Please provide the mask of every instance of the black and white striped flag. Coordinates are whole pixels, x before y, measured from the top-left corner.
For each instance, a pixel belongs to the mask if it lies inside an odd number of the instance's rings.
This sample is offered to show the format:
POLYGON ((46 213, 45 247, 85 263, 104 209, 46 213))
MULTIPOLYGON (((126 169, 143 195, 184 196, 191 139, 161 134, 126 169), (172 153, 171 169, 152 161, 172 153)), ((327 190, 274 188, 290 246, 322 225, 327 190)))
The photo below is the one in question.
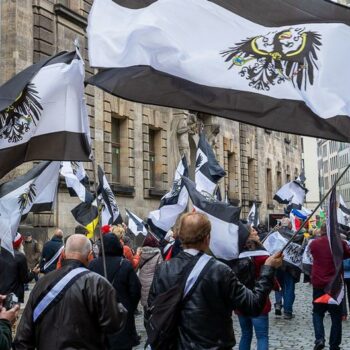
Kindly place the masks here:
POLYGON ((189 179, 183 176, 183 180, 193 204, 194 208, 196 211, 205 213, 208 217, 211 223, 210 249, 215 256, 215 257, 226 260, 230 260, 238 258, 240 250, 239 225, 240 207, 234 207, 226 203, 217 201, 211 197, 207 198, 197 190, 195 184, 189 179))
POLYGON ((348 131, 350 127, 350 72, 348 68, 348 54, 350 50, 350 9, 323 0, 261 0, 257 1, 207 0, 142 0, 136 1, 114 0, 94 0, 88 22, 89 58, 91 66, 106 68, 88 81, 115 95, 137 102, 194 110, 235 120, 274 130, 348 142, 350 138, 348 131))
POLYGON ((214 195, 218 183, 220 179, 226 175, 224 169, 220 166, 212 149, 205 137, 204 133, 201 133, 200 136, 197 151, 196 160, 195 179, 196 187, 199 192, 214 195))
POLYGON ((94 196, 90 191, 89 179, 85 170, 83 166, 82 162, 70 162, 66 161, 62 162, 62 166, 60 171, 61 175, 65 178, 66 185, 68 189, 71 196, 78 196, 82 202, 90 203, 94 200, 94 196))
POLYGON ((123 222, 120 212, 120 210, 113 192, 111 189, 104 172, 102 168, 98 165, 98 180, 99 178, 98 194, 100 198, 101 204, 101 226, 108 225, 113 225, 118 224, 123 222))
POLYGON ((84 63, 78 51, 67 53, 60 53, 27 68, 0 87, 0 178, 17 166, 24 162, 32 160, 58 160, 89 161, 90 147, 88 119, 84 97, 84 63))
POLYGON ((181 177, 183 176, 188 177, 188 167, 185 155, 180 161, 176 170, 171 191, 165 194, 161 200, 159 208, 149 213, 147 221, 152 231, 159 237, 164 238, 167 233, 174 225, 178 216, 186 210, 188 202, 188 192, 181 177))
POLYGON ((247 218, 248 223, 256 227, 259 225, 259 210, 257 206, 256 202, 253 203, 247 218))
POLYGON ((42 162, 36 165, 24 175, 17 178, 11 181, 4 183, 0 186, 0 234, 1 246, 12 252, 12 242, 15 237, 22 217, 30 212, 39 212, 51 210, 56 196, 59 176, 60 162, 42 162))
POLYGON ((124 209, 126 210, 126 214, 128 217, 128 227, 135 236, 137 236, 141 233, 142 235, 146 236, 148 232, 143 222, 143 220, 129 210, 128 209, 124 209))
POLYGON ((295 209, 301 209, 304 203, 306 195, 308 191, 299 181, 296 180, 289 182, 281 187, 276 193, 273 199, 277 201, 278 203, 282 204, 286 204, 289 206, 290 210, 294 208, 295 209))

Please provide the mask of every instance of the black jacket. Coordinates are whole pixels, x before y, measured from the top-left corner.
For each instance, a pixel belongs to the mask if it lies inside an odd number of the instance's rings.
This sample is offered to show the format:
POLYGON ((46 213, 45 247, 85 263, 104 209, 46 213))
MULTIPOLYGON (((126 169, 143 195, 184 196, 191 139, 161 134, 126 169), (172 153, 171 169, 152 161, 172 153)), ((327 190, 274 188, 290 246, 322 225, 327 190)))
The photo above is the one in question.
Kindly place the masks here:
POLYGON ((64 293, 62 299, 49 309, 37 323, 33 323, 33 312, 42 295, 50 288, 54 281, 60 279, 73 269, 83 265, 77 260, 64 260, 61 268, 48 274, 39 280, 31 293, 17 330, 15 345, 15 350, 96 350, 105 349, 105 334, 115 333, 122 328, 126 317, 126 310, 118 305, 115 289, 102 277, 96 273, 90 272, 78 278, 64 293))
POLYGON ((53 236, 51 240, 45 243, 43 249, 41 258, 39 266, 42 273, 47 273, 52 271, 56 269, 56 266, 58 259, 53 263, 44 271, 44 266, 58 251, 63 245, 63 239, 55 236, 53 236))
POLYGON ((12 335, 10 322, 6 320, 2 319, 0 319, 0 350, 7 350, 11 349, 12 335))
MULTIPOLYGON (((232 321, 232 313, 233 309, 244 310, 244 314, 255 316, 259 315, 273 286, 274 276, 274 269, 268 266, 264 266, 261 271, 261 275, 255 286, 254 290, 249 290, 242 285, 228 266, 216 260, 206 268, 206 270, 189 299, 182 307, 177 350, 203 349, 220 350, 229 350, 236 344, 232 321)), ((159 265, 154 277, 149 296, 148 304, 151 305, 155 297, 169 289, 177 283, 180 275, 192 257, 187 252, 181 252, 174 258, 159 265)))
POLYGON ((24 284, 32 280, 35 274, 28 271, 27 261, 25 255, 19 251, 15 250, 13 256, 10 252, 3 248, 1 248, 0 253, 0 294, 6 295, 10 293, 15 293, 19 300, 19 302, 24 302, 24 284))
MULTIPOLYGON (((128 311, 127 321, 125 327, 122 331, 115 335, 108 336, 109 349, 130 349, 131 347, 139 344, 136 331, 134 314, 141 296, 141 285, 134 269, 129 261, 119 256, 115 256, 113 250, 108 245, 108 237, 104 241, 106 256, 107 280, 112 283, 117 292, 117 296, 118 302, 122 303, 128 311)), ((89 269, 103 276, 103 267, 102 258, 100 257, 90 262, 89 269)), ((120 244, 117 238, 113 233, 109 235, 113 235, 112 239, 115 238, 119 244, 120 244)))

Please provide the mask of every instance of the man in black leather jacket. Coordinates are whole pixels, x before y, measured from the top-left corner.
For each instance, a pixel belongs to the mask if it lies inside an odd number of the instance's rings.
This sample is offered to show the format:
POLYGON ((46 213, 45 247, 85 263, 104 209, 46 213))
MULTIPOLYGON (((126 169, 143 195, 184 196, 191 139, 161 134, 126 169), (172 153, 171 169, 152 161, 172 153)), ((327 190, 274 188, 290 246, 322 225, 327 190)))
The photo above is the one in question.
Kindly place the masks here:
POLYGON ((65 249, 65 258, 62 264, 62 268, 46 275, 37 282, 29 298, 20 322, 15 339, 15 350, 30 350, 34 349, 53 350, 83 349, 90 350, 105 349, 105 335, 117 332, 123 328, 127 313, 124 307, 118 304, 115 290, 107 280, 94 272, 86 271, 70 285, 46 312, 34 322, 34 310, 48 290, 52 290, 53 284, 57 285, 56 281, 60 280, 74 269, 87 266, 92 255, 92 249, 90 241, 84 235, 76 234, 68 238, 65 249))
MULTIPOLYGON (((182 307, 179 328, 179 334, 177 346, 178 350, 202 349, 221 350, 230 350, 236 344, 232 321, 232 309, 238 309, 246 315, 256 316, 261 313, 274 282, 275 269, 282 264, 282 256, 279 252, 267 259, 261 270, 261 275, 255 286, 254 290, 249 290, 239 282, 236 276, 228 266, 216 260, 205 269, 192 294, 182 307)), ((149 295, 148 304, 151 305, 156 296, 174 286, 179 280, 181 274, 193 256, 202 251, 207 251, 209 247, 211 226, 207 217, 203 214, 195 212, 183 215, 180 226, 179 237, 185 250, 174 258, 161 264, 156 271, 149 295)))

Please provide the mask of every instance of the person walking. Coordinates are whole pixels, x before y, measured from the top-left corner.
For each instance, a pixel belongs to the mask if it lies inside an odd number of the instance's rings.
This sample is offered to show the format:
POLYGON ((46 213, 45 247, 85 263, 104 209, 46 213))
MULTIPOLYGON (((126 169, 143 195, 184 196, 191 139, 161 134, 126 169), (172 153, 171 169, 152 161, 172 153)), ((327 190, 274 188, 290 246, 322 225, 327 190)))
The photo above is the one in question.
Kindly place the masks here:
MULTIPOLYGON (((125 328, 116 334, 110 335, 107 337, 109 350, 131 350, 133 346, 139 345, 139 340, 136 332, 135 319, 134 314, 140 299, 141 293, 141 285, 136 273, 131 264, 128 260, 123 258, 123 248, 118 238, 113 233, 109 233, 103 236, 103 240, 106 258, 107 279, 115 289, 117 293, 117 301, 122 303, 128 312, 125 328)), ((102 276, 104 275, 102 255, 91 261, 89 265, 90 270, 97 273, 102 276)))
POLYGON ((146 311, 149 292, 153 279, 156 267, 163 261, 162 253, 159 247, 159 243, 157 239, 149 232, 143 244, 141 253, 141 257, 139 267, 139 278, 142 286, 141 293, 141 304, 146 311))
POLYGON ((49 241, 44 244, 39 266, 42 273, 46 274, 56 269, 56 265, 61 254, 63 250, 63 231, 58 228, 54 232, 53 237, 49 241))
MULTIPOLYGON (((313 301, 325 294, 325 288, 328 286, 335 274, 335 268, 329 242, 327 235, 327 228, 326 224, 322 224, 320 231, 320 237, 313 240, 310 244, 310 252, 313 258, 313 262, 311 274, 311 283, 313 287, 313 301)), ((342 337, 342 304, 338 305, 334 304, 317 303, 313 302, 313 323, 315 334, 315 343, 314 350, 320 350, 325 348, 325 334, 323 321, 326 312, 329 312, 331 319, 331 329, 329 341, 330 350, 339 350, 342 337)), ((344 259, 350 258, 350 248, 346 242, 342 240, 344 255, 344 259)))
POLYGON ((124 307, 117 303, 117 296, 115 290, 107 280, 100 275, 85 269, 92 257, 92 248, 91 243, 84 235, 74 234, 67 239, 65 250, 65 257, 62 263, 62 268, 51 272, 38 280, 30 295, 19 324, 14 342, 15 350, 44 349, 81 349, 90 350, 105 349, 105 335, 120 331, 125 323, 126 311, 124 307))
MULTIPOLYGON (((232 319, 232 313, 233 309, 244 310, 245 314, 251 316, 257 316, 262 312, 269 294, 273 286, 275 269, 282 264, 282 253, 277 253, 267 259, 260 272, 260 276, 253 290, 247 288, 239 282, 235 274, 230 267, 212 258, 208 260, 188 297, 181 307, 178 326, 178 334, 173 345, 169 343, 169 349, 185 350, 192 349, 206 349, 227 350, 232 348, 236 343, 234 333, 232 319)), ((148 305, 149 311, 158 296, 176 286, 189 266, 200 257, 209 249, 211 225, 206 215, 198 212, 185 213, 181 219, 179 234, 184 250, 175 257, 159 265, 156 270, 149 294, 148 305)))
MULTIPOLYGON (((23 235, 23 247, 24 253, 26 257, 29 269, 34 269, 39 263, 40 262, 41 250, 40 246, 37 240, 33 239, 33 238, 30 232, 25 232, 23 235)), ((39 275, 35 275, 35 279, 37 282, 38 276, 39 275)))
MULTIPOLYGON (((237 263, 242 266, 241 271, 237 271, 237 275, 241 282, 248 288, 253 289, 260 275, 260 272, 269 255, 261 243, 258 233, 252 225, 248 224, 249 225, 242 225, 240 229, 246 232, 240 232, 240 237, 247 237, 246 241, 237 263)), ((267 297, 264 308, 258 316, 254 317, 245 315, 244 311, 241 312, 237 311, 238 316, 241 329, 241 337, 239 345, 239 350, 250 350, 253 334, 253 328, 254 328, 257 340, 257 350, 269 350, 269 320, 268 315, 271 310, 271 302, 269 297, 267 297)), ((279 284, 275 278, 274 289, 279 290, 279 284)))

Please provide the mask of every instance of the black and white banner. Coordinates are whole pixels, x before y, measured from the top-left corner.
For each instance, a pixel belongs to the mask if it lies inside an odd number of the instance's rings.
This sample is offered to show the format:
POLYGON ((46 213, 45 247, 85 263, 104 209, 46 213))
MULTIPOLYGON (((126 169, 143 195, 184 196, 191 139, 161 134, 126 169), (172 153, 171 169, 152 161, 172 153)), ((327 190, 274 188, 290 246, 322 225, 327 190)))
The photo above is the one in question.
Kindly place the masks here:
POLYGON ((152 230, 158 237, 162 237, 164 238, 167 233, 174 225, 179 215, 183 213, 186 210, 189 196, 186 188, 182 179, 182 176, 188 177, 188 167, 185 155, 180 161, 176 170, 171 191, 165 194, 161 200, 159 208, 149 213, 147 222, 152 230))
POLYGON ((278 203, 283 204, 289 204, 290 209, 295 208, 300 209, 304 203, 306 195, 308 191, 299 181, 294 180, 282 186, 276 193, 273 199, 277 201, 278 203))
POLYGON ((34 65, 18 74, 6 83, 0 87, 0 178, 17 166, 24 162, 32 160, 89 160, 90 148, 88 120, 84 96, 84 76, 85 72, 84 63, 78 51, 67 53, 60 53, 46 60, 41 64, 34 65))
MULTIPOLYGON (((303 247, 300 245, 295 243, 291 243, 283 252, 284 257, 283 260, 287 262, 300 268, 302 268, 303 247)), ((278 230, 267 237, 263 244, 266 250, 271 254, 273 254, 282 250, 287 243, 289 241, 281 235, 278 230)))
POLYGON ((255 201, 254 203, 253 203, 247 218, 248 223, 256 227, 259 225, 259 210, 257 205, 255 201))
POLYGON ((146 236, 148 232, 143 222, 143 220, 129 210, 128 209, 124 209, 126 210, 126 214, 128 218, 128 227, 135 236, 137 236, 140 234, 146 236))
POLYGON ((194 110, 280 131, 349 142, 350 112, 350 71, 347 67, 350 48, 350 9, 321 0, 277 0, 243 1, 221 0, 143 0, 137 1, 113 0, 95 0, 88 19, 89 58, 91 66, 106 68, 88 81, 115 95, 138 102, 194 110))
POLYGON ((211 222, 211 226, 210 249, 216 258, 227 260, 230 260, 238 258, 240 250, 239 229, 239 224, 240 208, 232 206, 226 203, 208 199, 201 194, 196 188, 195 184, 189 179, 183 176, 183 180, 193 204, 195 210, 206 214, 211 222))
POLYGON ((101 204, 101 226, 108 225, 112 225, 122 223, 122 220, 119 207, 114 194, 110 187, 104 172, 100 166, 98 166, 98 177, 99 181, 98 194, 100 198, 101 204))
POLYGON ((203 132, 200 134, 196 157, 195 181, 197 190, 202 193, 211 195, 215 195, 217 193, 214 193, 216 189, 218 181, 226 174, 224 170, 217 161, 216 157, 203 132))
POLYGON ((82 162, 70 162, 66 161, 62 162, 62 166, 60 172, 65 179, 66 184, 68 189, 71 196, 78 196, 81 201, 84 202, 91 203, 94 199, 94 197, 90 191, 89 179, 83 166, 82 162))
POLYGON ((22 216, 31 212, 39 212, 51 210, 56 196, 59 176, 60 162, 42 162, 36 165, 24 175, 20 176, 13 180, 5 183, 0 186, 0 234, 1 246, 12 252, 12 242, 16 235, 22 216))
POLYGON ((343 199, 342 195, 339 195, 339 204, 337 210, 337 219, 341 229, 343 229, 348 230, 350 222, 349 221, 350 211, 347 207, 343 199))

